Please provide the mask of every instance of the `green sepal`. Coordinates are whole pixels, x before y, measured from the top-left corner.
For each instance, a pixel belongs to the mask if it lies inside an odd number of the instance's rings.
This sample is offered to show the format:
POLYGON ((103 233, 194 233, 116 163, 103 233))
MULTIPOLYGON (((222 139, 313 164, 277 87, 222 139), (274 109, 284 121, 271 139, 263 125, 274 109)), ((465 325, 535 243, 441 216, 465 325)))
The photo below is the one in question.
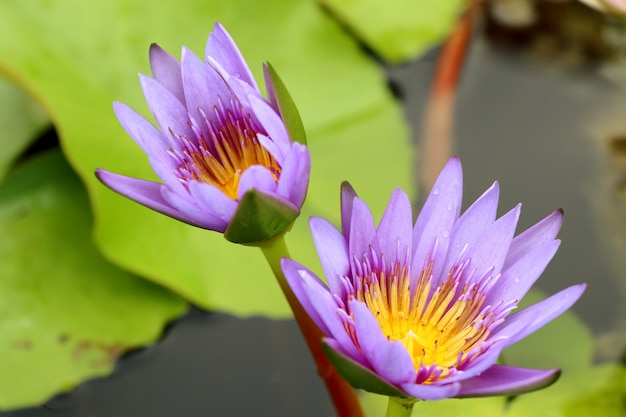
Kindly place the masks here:
POLYGON ((356 389, 361 389, 373 393, 392 397, 405 398, 411 398, 380 378, 374 373, 348 357, 337 351, 330 346, 324 341, 322 341, 322 347, 327 357, 338 372, 350 385, 356 389))
POLYGON ((305 130, 298 110, 295 103, 282 80, 268 61, 264 65, 266 84, 270 100, 274 99, 287 130, 290 137, 293 141, 306 145, 307 142, 305 130))
POLYGON ((247 192, 240 201, 237 209, 224 235, 226 239, 234 243, 256 246, 272 240, 286 233, 300 213, 293 206, 265 193, 252 189, 247 192))

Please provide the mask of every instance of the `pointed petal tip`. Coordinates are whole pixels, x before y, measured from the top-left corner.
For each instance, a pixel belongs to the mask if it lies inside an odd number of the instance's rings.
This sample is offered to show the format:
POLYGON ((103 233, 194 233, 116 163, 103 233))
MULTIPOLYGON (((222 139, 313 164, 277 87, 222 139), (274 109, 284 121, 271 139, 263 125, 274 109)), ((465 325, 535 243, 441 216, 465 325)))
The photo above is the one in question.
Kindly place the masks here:
POLYGON ((345 180, 341 182, 341 189, 342 191, 345 189, 354 191, 354 189, 351 185, 349 181, 345 180))
POLYGON ((453 167, 459 169, 463 168, 462 167, 462 164, 460 159, 458 156, 454 155, 450 157, 444 168, 445 169, 449 167, 453 167))
POLYGON ((156 52, 163 50, 163 48, 155 42, 154 42, 150 44, 149 49, 149 54, 151 55, 156 52))
POLYGON ((115 100, 112 104, 112 108, 115 114, 117 115, 118 112, 126 106, 124 103, 116 101, 115 100))
POLYGON ((461 162, 459 158, 455 156, 452 156, 440 172, 430 193, 434 192, 437 196, 442 188, 444 190, 449 193, 453 186, 460 187, 462 186, 463 175, 461 162))
POLYGON ((561 374, 561 370, 557 368, 547 370, 543 370, 520 368, 502 365, 495 365, 474 378, 461 382, 462 388, 457 398, 483 397, 501 395, 515 395, 537 390, 547 387, 557 381, 561 374))
POLYGON ((102 168, 97 168, 94 172, 95 175, 97 179, 105 185, 111 188, 110 184, 114 182, 116 178, 120 177, 120 175, 109 171, 102 168))
MULTIPOLYGON (((351 202, 355 197, 359 197, 357 193, 351 184, 347 180, 343 180, 341 184, 340 191, 343 203, 344 198, 348 198, 351 202)), ((348 200, 344 202, 348 203, 348 200)))

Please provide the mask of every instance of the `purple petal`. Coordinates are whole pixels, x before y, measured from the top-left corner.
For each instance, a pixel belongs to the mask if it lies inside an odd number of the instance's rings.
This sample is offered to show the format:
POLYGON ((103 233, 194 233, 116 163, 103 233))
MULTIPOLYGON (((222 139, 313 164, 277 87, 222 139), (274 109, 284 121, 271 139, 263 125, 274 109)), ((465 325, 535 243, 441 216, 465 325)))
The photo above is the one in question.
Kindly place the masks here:
POLYGON ((348 257, 348 249, 347 244, 342 234, 331 224, 326 220, 321 218, 311 217, 309 222, 313 240, 331 292, 340 296, 344 300, 346 295, 339 277, 349 274, 350 264, 348 257))
POLYGON ((350 238, 350 231, 351 221, 353 206, 353 202, 357 195, 355 191, 351 185, 345 180, 341 185, 341 189, 340 193, 341 197, 341 210, 342 232, 346 240, 350 238))
POLYGON ((176 174, 178 168, 173 161, 167 154, 160 153, 157 155, 150 155, 149 160, 152 168, 156 174, 163 182, 166 186, 174 192, 181 194, 187 193, 187 190, 176 174))
POLYGON ((220 23, 216 23, 213 31, 209 36, 205 50, 205 57, 212 57, 216 61, 232 76, 243 80, 258 91, 260 91, 252 74, 239 49, 230 35, 220 23))
POLYGON ((227 229, 228 222, 216 216, 214 212, 201 207, 198 201, 193 199, 189 194, 179 194, 168 188, 163 188, 162 193, 163 197, 169 204, 180 212, 185 214, 190 219, 192 219, 194 225, 210 230, 213 230, 222 233, 227 229))
POLYGON ((438 400, 457 396, 460 390, 460 383, 453 383, 444 385, 424 384, 413 384, 407 383, 400 386, 409 396, 423 400, 438 400))
POLYGON ((481 374, 473 378, 461 382, 461 390, 457 396, 461 398, 468 397, 475 397, 501 395, 509 395, 526 392, 542 388, 556 381, 560 374, 560 370, 556 369, 546 370, 540 370, 520 368, 500 365, 494 365, 481 374))
POLYGON ((266 88, 267 96, 268 100, 276 112, 279 112, 279 108, 276 96, 276 94, 271 77, 268 66, 265 64, 263 64, 264 79, 266 88))
MULTIPOLYGON (((477 357, 463 365, 463 367, 455 374, 445 379, 445 383, 460 382, 475 377, 488 369, 495 364, 505 346, 504 340, 499 340, 490 345, 486 350, 477 357)), ((481 349, 485 349, 483 345, 473 349, 478 352, 481 349)), ((468 355, 472 356, 473 351, 468 355)))
POLYGON ((490 290, 485 301, 485 305, 496 305, 501 301, 506 303, 512 300, 521 300, 523 297, 536 281, 542 273, 556 252, 561 241, 555 240, 541 244, 525 254, 522 258, 505 270, 490 290))
MULTIPOLYGON (((222 79, 232 95, 236 96, 240 103, 246 108, 250 107, 248 96, 262 97, 259 91, 246 82, 228 73, 221 65, 221 64, 211 57, 207 57, 207 65, 222 79)), ((258 118, 254 120, 258 123, 258 118)))
POLYGON ((269 138, 278 146, 283 155, 287 155, 291 147, 291 141, 289 137, 283 121, 278 114, 267 101, 256 95, 249 95, 248 99, 253 112, 262 125, 269 138))
MULTIPOLYGON (((462 196, 462 173, 459 158, 453 157, 446 165, 439 176, 415 224, 413 231, 413 240, 414 256, 412 266, 415 280, 424 267, 426 260, 434 260, 432 274, 435 279, 433 285, 438 285, 438 280, 447 275, 443 271, 452 230, 453 226, 459 215, 462 196)), ((410 286, 415 287, 415 282, 410 286)))
POLYGON ((500 272, 509 249, 519 217, 520 211, 519 205, 501 217, 483 232, 477 239, 475 244, 469 250, 465 256, 472 260, 469 268, 476 270, 476 278, 480 277, 491 268, 496 275, 500 272))
POLYGON ((377 232, 381 253, 385 255, 388 262, 393 262, 397 259, 403 261, 407 249, 410 249, 412 241, 412 209, 410 201, 407 195, 400 189, 395 189, 392 195, 378 227, 377 232), (401 253, 395 253, 399 249, 401 253))
POLYGON ((281 268, 290 287, 298 300, 304 309, 311 318, 325 335, 331 335, 331 331, 318 313, 318 308, 337 308, 336 303, 334 303, 330 306, 319 305, 311 303, 307 291, 311 291, 305 284, 305 280, 309 279, 313 281, 325 291, 325 284, 314 274, 301 264, 288 258, 281 258, 281 268))
POLYGON ((436 212, 436 207, 440 204, 440 200, 453 195, 452 203, 455 203, 451 210, 445 211, 456 211, 456 218, 460 213, 460 203, 462 196, 462 170, 460 160, 456 157, 452 157, 444 167, 438 177, 416 221, 414 229, 413 247, 417 247, 417 244, 421 239, 427 224, 430 223, 430 219, 436 212))
POLYGON ((360 368, 360 371, 364 373, 369 375, 369 378, 375 379, 382 384, 386 384, 390 390, 394 390, 399 397, 403 392, 398 388, 393 386, 386 381, 385 381, 371 369, 371 368, 364 357, 361 357, 361 361, 358 361, 346 354, 340 344, 338 344, 336 340, 328 338, 323 338, 324 343, 338 354, 342 356, 344 361, 348 361, 352 362, 352 365, 360 368))
POLYGON ((311 161, 309 149, 305 146, 298 143, 294 143, 291 150, 287 156, 281 172, 276 193, 290 201, 297 207, 300 208, 304 202, 307 193, 311 168, 311 161))
POLYGON ((391 342, 385 337, 381 330, 380 326, 370 310, 363 302, 357 301, 349 301, 349 307, 354 317, 356 334, 362 351, 371 365, 374 371, 384 380, 394 385, 397 385, 414 381, 416 377, 413 362, 406 349, 401 343, 397 341, 391 342))
POLYGON ((212 122, 219 125, 221 122, 215 113, 214 108, 219 103, 218 99, 221 100, 224 106, 230 106, 231 94, 222 78, 210 67, 204 63, 187 48, 183 48, 181 61, 182 77, 188 111, 200 128, 206 135, 207 129, 206 122, 212 122), (205 116, 207 120, 205 123, 205 116))
POLYGON ((168 90, 155 80, 147 76, 140 74, 140 80, 144 94, 152 113, 158 124, 164 138, 169 139, 168 144, 178 151, 181 148, 178 142, 180 135, 189 139, 195 138, 195 133, 189 125, 189 115, 184 105, 168 90), (170 132, 174 133, 175 137, 172 138, 170 132))
POLYGON ((570 287, 544 300, 506 318, 505 322, 494 330, 491 337, 495 339, 500 338, 506 338, 505 346, 509 346, 529 335, 555 318, 571 307, 578 299, 582 294, 586 286, 585 284, 578 284, 570 287))
MULTIPOLYGON (((353 202, 353 209, 351 217, 350 233, 350 237, 348 241, 348 251, 351 264, 355 262, 355 257, 359 261, 365 254, 369 255, 370 250, 373 246, 376 235, 373 217, 366 203, 356 197, 353 202)), ((376 251, 379 248, 373 247, 376 251)), ((352 273, 354 274, 354 268, 352 273)))
POLYGON ((336 300, 330 293, 325 285, 310 271, 296 262, 284 258, 281 262, 282 269, 289 284, 302 306, 317 325, 328 336, 335 340, 341 347, 341 351, 358 362, 363 364, 364 360, 362 353, 358 349, 349 335, 343 322, 338 313, 339 307, 336 300))
POLYGON ((457 220, 453 228, 448 255, 448 259, 443 270, 448 271, 457 260, 460 253, 467 245, 472 245, 477 239, 480 234, 495 221, 499 195, 499 187, 497 181, 481 195, 457 220))
POLYGON ((521 258, 526 252, 547 241, 555 239, 562 224, 563 214, 563 210, 556 210, 538 223, 531 227, 514 238, 511 244, 504 266, 505 269, 521 258))
MULTIPOLYGON (((260 143, 271 155, 281 166, 285 163, 287 156, 286 154, 283 154, 283 147, 280 147, 267 136, 257 132, 256 136, 260 143)), ((290 152, 289 148, 287 151, 290 152)))
POLYGON ((206 212, 225 223, 230 223, 237 208, 238 203, 227 196, 218 188, 210 184, 204 183, 197 181, 190 181, 189 186, 189 192, 191 196, 202 209, 206 212))
POLYGON ((183 86, 182 81, 180 62, 158 45, 153 43, 150 47, 149 57, 151 70, 154 78, 168 90, 184 105, 185 101, 183 86))
POLYGON ((113 108, 117 118, 122 126, 129 135, 142 149, 148 156, 153 157, 158 155, 161 159, 164 152, 171 147, 165 142, 162 133, 142 116, 125 104, 117 102, 113 102, 113 108))
POLYGON ((136 202, 156 211, 189 224, 200 227, 211 229, 211 224, 199 224, 197 218, 189 215, 175 208, 162 196, 162 192, 165 187, 163 184, 128 177, 112 173, 102 169, 98 169, 95 174, 101 182, 114 191, 136 202))
POLYGON ((271 172, 265 167, 260 165, 256 165, 250 167, 244 171, 240 179, 238 190, 238 199, 242 199, 245 193, 251 189, 255 189, 268 194, 276 194, 277 184, 271 172))

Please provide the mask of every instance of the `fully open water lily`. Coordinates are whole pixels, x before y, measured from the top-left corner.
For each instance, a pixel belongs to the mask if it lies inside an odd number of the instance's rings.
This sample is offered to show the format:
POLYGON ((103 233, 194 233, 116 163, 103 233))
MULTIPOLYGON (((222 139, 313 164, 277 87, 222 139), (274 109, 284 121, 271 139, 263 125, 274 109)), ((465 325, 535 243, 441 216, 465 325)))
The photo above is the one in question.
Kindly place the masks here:
POLYGON ((509 394, 541 388, 556 380, 559 369, 535 370, 495 364, 502 350, 530 334, 568 309, 584 292, 585 284, 572 286, 524 310, 511 314, 521 299, 543 271, 561 243, 555 239, 562 222, 562 211, 558 210, 514 238, 520 205, 496 220, 499 188, 497 182, 461 215, 462 173, 459 160, 454 156, 442 171, 414 225, 409 197, 399 189, 394 192, 377 228, 367 206, 346 183, 342 189, 342 228, 341 232, 323 218, 311 218, 310 226, 328 285, 324 283, 305 267, 289 259, 282 259, 282 268, 291 287, 304 308, 326 336, 324 343, 327 354, 344 377, 355 387, 408 401, 509 394))
POLYGON ((146 153, 155 172, 163 183, 154 182, 122 176, 100 169, 96 172, 99 179, 113 190, 152 209, 195 226, 220 232, 227 231, 242 202, 246 201, 245 213, 238 217, 246 219, 246 227, 255 220, 255 208, 264 207, 266 229, 263 224, 254 236, 246 236, 247 230, 238 230, 231 234, 245 243, 271 238, 288 228, 299 213, 307 192, 310 169, 310 154, 304 142, 300 119, 286 90, 271 67, 264 67, 269 100, 264 98, 238 48, 226 30, 218 22, 207 42, 204 62, 184 47, 180 63, 155 43, 150 49, 150 61, 153 77, 139 75, 144 94, 157 124, 157 128, 125 104, 115 102, 114 110, 122 126, 146 153), (250 192, 255 194, 250 198, 244 199, 250 192))

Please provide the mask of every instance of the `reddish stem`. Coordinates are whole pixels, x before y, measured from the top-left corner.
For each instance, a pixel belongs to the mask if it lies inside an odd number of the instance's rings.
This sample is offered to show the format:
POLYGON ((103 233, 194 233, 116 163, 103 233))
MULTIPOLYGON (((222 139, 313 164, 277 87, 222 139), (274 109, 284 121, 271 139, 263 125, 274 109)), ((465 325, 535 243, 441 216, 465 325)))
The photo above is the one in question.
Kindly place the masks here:
POLYGON ((446 163, 452 152, 452 132, 454 112, 455 94, 463 65, 472 36, 473 30, 484 4, 484 0, 473 0, 468 9, 459 20, 453 31, 443 46, 436 65, 430 98, 426 116, 422 145, 420 151, 420 171, 418 175, 422 190, 430 190, 435 181, 440 170, 446 163))
POLYGON ((280 266, 280 259, 289 256, 283 237, 265 246, 260 246, 270 265, 275 276, 290 306, 302 334, 317 365, 318 373, 325 385, 336 410, 338 417, 364 417, 356 392, 336 371, 323 351, 321 342, 324 335, 303 308, 288 284, 280 266))

